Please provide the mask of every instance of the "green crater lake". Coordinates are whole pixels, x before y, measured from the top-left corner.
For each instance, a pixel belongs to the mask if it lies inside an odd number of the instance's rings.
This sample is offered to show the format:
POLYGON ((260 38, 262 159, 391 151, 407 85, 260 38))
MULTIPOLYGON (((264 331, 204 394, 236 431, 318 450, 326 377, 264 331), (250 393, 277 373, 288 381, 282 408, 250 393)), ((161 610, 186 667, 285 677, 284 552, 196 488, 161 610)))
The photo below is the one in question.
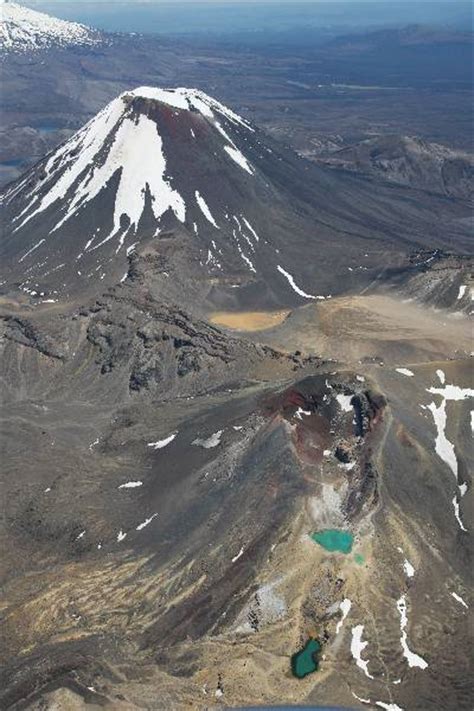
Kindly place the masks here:
POLYGON ((303 678, 309 674, 317 670, 319 665, 319 654, 321 650, 321 645, 316 639, 310 638, 302 649, 296 653, 291 658, 291 666, 293 675, 298 678, 303 678))
POLYGON ((311 534, 312 540, 330 552, 340 552, 347 554, 351 552, 353 544, 353 536, 350 532, 336 529, 324 529, 324 530, 311 534))

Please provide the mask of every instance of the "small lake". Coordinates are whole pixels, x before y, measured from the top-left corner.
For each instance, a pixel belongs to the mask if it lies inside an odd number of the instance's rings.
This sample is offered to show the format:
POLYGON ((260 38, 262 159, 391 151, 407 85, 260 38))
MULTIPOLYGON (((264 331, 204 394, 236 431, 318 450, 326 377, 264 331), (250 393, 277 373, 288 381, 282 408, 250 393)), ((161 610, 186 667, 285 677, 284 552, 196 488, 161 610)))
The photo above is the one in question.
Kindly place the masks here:
POLYGON ((353 544, 353 536, 350 532, 338 529, 325 529, 311 534, 311 539, 315 542, 320 545, 326 550, 332 552, 340 552, 347 554, 351 552, 353 544))
POLYGON ((291 657, 291 666, 293 675, 300 679, 317 670, 319 665, 319 654, 321 650, 321 645, 316 639, 310 638, 302 649, 291 657))

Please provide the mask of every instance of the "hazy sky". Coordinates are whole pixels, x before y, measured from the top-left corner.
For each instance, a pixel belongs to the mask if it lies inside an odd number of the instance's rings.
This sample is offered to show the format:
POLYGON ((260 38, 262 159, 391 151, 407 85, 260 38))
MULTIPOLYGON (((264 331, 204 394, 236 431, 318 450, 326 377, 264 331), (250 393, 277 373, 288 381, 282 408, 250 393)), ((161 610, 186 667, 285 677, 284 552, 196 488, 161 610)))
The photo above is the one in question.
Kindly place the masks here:
POLYGON ((401 26, 414 23, 448 25, 464 28, 471 23, 471 3, 455 0, 328 0, 103 0, 16 0, 18 2, 67 20, 75 20, 108 31, 168 34, 215 32, 230 35, 240 32, 256 33, 290 31, 329 27, 352 28, 391 26, 396 25, 401 26))
MULTIPOLYGON (((232 4, 253 3, 266 3, 266 2, 291 6, 293 0, 177 0, 177 2, 184 3, 192 3, 197 2, 202 4, 205 3, 232 4)), ((172 0, 85 0, 90 3, 124 4, 162 4, 173 5, 172 0)), ((31 5, 36 4, 45 4, 52 5, 58 3, 66 3, 71 5, 75 3, 79 6, 84 0, 26 0, 25 4, 31 5)), ((306 3, 311 4, 324 3, 329 4, 331 0, 296 0, 300 3, 306 3)), ((394 0, 364 0, 365 2, 382 3, 390 4, 394 0)), ((397 0, 400 2, 413 3, 413 0, 397 0)), ((360 0, 343 0, 346 2, 360 2, 360 0)), ((419 2, 429 2, 432 0, 416 0, 419 2)))

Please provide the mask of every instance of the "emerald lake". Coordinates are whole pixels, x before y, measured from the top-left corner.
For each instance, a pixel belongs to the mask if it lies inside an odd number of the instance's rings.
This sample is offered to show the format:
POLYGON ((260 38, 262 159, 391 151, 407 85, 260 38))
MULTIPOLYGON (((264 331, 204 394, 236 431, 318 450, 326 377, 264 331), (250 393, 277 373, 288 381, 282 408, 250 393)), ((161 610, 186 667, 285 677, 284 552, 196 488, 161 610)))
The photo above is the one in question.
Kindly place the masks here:
POLYGON ((333 552, 340 552, 347 554, 351 552, 353 544, 353 536, 350 532, 336 529, 325 529, 311 534, 311 539, 315 542, 320 545, 328 551, 333 552))
POLYGON ((293 675, 299 678, 303 678, 307 675, 317 670, 319 665, 318 655, 321 650, 321 645, 316 639, 310 638, 302 649, 291 657, 291 666, 293 675))

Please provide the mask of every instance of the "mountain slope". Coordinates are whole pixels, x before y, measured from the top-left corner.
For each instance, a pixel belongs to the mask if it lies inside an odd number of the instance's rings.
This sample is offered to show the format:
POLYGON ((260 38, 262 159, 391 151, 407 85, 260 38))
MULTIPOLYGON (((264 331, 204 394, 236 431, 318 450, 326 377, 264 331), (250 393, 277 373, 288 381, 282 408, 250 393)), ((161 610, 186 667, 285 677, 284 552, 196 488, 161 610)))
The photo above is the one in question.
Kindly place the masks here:
POLYGON ((197 90, 180 88, 171 91, 141 86, 116 98, 77 133, 8 188, 3 195, 4 232, 1 248, 4 293, 22 295, 28 299, 66 300, 118 283, 128 271, 127 256, 140 245, 158 244, 172 271, 173 281, 186 291, 192 272, 194 283, 201 283, 201 295, 216 304, 265 305, 296 304, 325 297, 354 287, 365 288, 387 264, 387 256, 394 265, 404 261, 410 249, 431 246, 467 249, 468 233, 461 219, 467 215, 467 208, 431 197, 421 206, 411 193, 397 187, 374 186, 358 178, 312 165, 272 140, 215 99, 197 90))
POLYGON ((356 171, 400 184, 440 193, 449 197, 472 201, 474 190, 474 158, 466 152, 456 151, 444 146, 426 141, 417 137, 389 135, 374 137, 329 153, 320 155, 317 160, 327 165, 356 171))
POLYGON ((43 49, 55 47, 84 46, 91 46, 101 43, 101 34, 79 23, 65 21, 14 3, 2 0, 0 7, 0 55, 10 53, 22 53, 33 52, 43 49))

